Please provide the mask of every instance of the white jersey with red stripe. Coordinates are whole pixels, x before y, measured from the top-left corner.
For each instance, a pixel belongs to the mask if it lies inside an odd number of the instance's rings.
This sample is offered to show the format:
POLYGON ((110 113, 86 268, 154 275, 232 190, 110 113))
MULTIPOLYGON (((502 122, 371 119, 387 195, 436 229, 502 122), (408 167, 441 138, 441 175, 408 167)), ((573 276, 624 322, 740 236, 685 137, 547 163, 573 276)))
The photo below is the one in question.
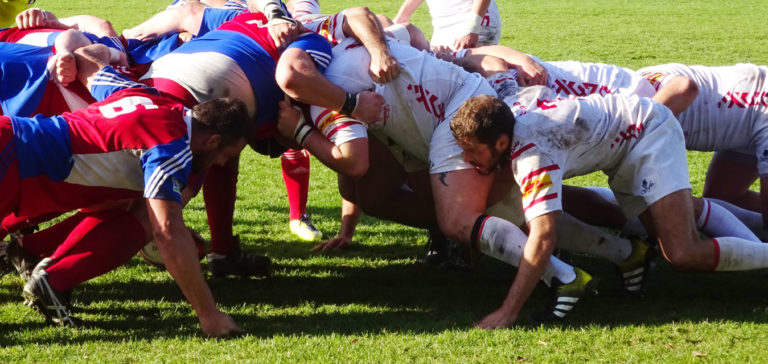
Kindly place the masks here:
POLYGON ((687 149, 706 151, 721 151, 730 150, 755 154, 758 159, 758 168, 761 175, 768 175, 768 114, 768 85, 766 81, 768 74, 768 67, 751 64, 738 64, 731 66, 712 67, 702 66, 688 66, 680 64, 665 64, 641 69, 637 72, 648 79, 657 90, 664 86, 676 75, 688 77, 697 84, 699 93, 690 106, 678 116, 685 135, 687 149))
POLYGON ((321 14, 321 10, 319 2, 315 0, 296 0, 293 5, 292 9, 289 10, 294 19, 303 22, 303 18, 308 16, 321 14))
POLYGON ((505 102, 517 113, 510 155, 511 169, 522 193, 522 203, 527 221, 550 212, 562 210, 562 187, 564 179, 603 170, 608 176, 613 176, 648 129, 656 127, 655 122, 659 105, 647 98, 617 95, 593 95, 576 99, 571 98, 559 99, 554 90, 541 86, 532 86, 524 89, 514 97, 506 97, 505 102), (529 105, 536 104, 536 108, 521 110, 519 104, 529 105))
MULTIPOLYGON (((368 72, 370 57, 366 49, 352 39, 348 39, 334 47, 334 58, 326 73, 327 78, 347 91, 355 93, 366 90, 374 90, 385 98, 389 112, 387 120, 380 125, 375 125, 376 130, 389 137, 405 150, 423 162, 429 161, 429 146, 435 129, 449 118, 467 98, 460 90, 475 90, 484 80, 476 74, 471 74, 452 64, 438 59, 425 52, 400 44, 394 40, 388 40, 391 53, 398 61, 401 71, 396 79, 386 84, 377 84, 373 82, 368 72)), ((348 116, 321 107, 311 107, 311 113, 313 122, 325 136, 337 145, 359 138, 367 138, 366 125, 348 116)))
MULTIPOLYGON (((458 34, 459 30, 466 29, 464 25, 472 11, 473 0, 426 0, 432 20, 433 32, 432 38, 430 42, 432 46, 452 46, 455 39, 466 34, 458 34)), ((496 1, 492 0, 485 15, 484 14, 481 24, 482 29, 479 35, 478 45, 483 45, 498 44, 501 33, 501 19, 496 1)))
MULTIPOLYGON (((627 68, 609 64, 572 61, 561 61, 547 62, 531 57, 545 68, 548 75, 547 86, 556 92, 558 97, 581 97, 596 94, 603 95, 612 94, 635 95, 643 97, 653 97, 656 91, 648 80, 627 68)), ((517 72, 514 68, 507 73, 495 75, 488 79, 501 98, 516 92, 516 81, 517 72)))

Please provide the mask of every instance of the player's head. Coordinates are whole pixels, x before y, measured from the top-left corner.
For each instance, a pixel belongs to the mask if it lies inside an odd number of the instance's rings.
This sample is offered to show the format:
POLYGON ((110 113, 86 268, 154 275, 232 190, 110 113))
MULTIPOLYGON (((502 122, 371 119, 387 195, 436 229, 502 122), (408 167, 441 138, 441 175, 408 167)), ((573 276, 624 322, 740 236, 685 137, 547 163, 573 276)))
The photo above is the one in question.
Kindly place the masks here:
POLYGON ((464 160, 475 167, 480 173, 490 173, 503 161, 508 159, 510 147, 510 141, 514 134, 515 118, 508 106, 498 97, 487 95, 481 95, 470 98, 462 105, 450 122, 450 128, 458 144, 464 152, 464 160))
POLYGON ((215 164, 221 165, 229 159, 238 155, 246 145, 246 136, 252 128, 252 119, 248 116, 246 108, 242 101, 231 98, 219 98, 196 105, 192 111, 192 133, 190 145, 193 155, 193 168, 197 170, 205 169, 215 164))

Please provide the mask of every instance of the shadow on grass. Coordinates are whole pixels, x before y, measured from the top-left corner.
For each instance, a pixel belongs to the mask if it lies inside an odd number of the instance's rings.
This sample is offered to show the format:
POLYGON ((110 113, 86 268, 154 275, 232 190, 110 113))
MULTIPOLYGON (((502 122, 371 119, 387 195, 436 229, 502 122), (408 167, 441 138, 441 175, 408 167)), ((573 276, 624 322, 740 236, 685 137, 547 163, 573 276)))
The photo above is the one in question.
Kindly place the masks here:
MULTIPOLYGON (((210 279, 209 283, 220 306, 231 313, 247 334, 258 337, 270 337, 274 335, 322 335, 335 333, 344 335, 386 332, 431 333, 468 328, 499 305, 514 276, 514 269, 485 258, 476 270, 469 272, 445 271, 418 264, 391 264, 380 267, 356 267, 325 264, 276 267, 278 275, 266 280, 237 279, 233 280, 210 279)), ((618 277, 610 264, 578 256, 575 263, 602 278, 599 287, 600 295, 586 299, 579 304, 566 322, 544 325, 548 327, 578 328, 584 326, 611 328, 636 325, 653 326, 679 321, 699 321, 768 322, 768 301, 763 287, 767 272, 703 274, 682 274, 671 271, 665 262, 658 261, 658 267, 650 274, 647 298, 642 299, 627 297, 620 293, 618 277)), ((96 317, 74 336, 65 329, 55 335, 36 336, 35 343, 55 343, 65 341, 121 341, 138 338, 168 338, 200 335, 196 320, 173 281, 158 281, 121 282, 95 281, 82 286, 76 294, 74 316, 96 317)), ((548 303, 547 289, 540 284, 527 304, 516 328, 526 330, 538 329, 540 325, 530 317, 548 303)), ((3 324, 4 333, 0 335, 0 345, 12 345, 29 343, 19 332, 43 327, 42 322, 3 324)))

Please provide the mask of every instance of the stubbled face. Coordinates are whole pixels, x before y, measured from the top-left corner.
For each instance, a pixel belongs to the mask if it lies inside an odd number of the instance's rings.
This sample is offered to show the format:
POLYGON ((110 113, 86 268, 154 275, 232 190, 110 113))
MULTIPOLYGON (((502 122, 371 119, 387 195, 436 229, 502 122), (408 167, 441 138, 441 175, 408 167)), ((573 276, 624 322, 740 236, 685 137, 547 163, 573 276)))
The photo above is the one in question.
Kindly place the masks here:
POLYGON ((209 150, 203 150, 193 151, 193 160, 192 169, 196 171, 203 171, 215 165, 222 166, 230 159, 237 156, 243 150, 246 145, 246 140, 243 138, 231 145, 221 148, 213 148, 209 150))
POLYGON ((480 142, 474 137, 457 140, 457 143, 463 151, 463 157, 464 161, 471 165, 480 173, 486 175, 491 173, 497 169, 503 151, 496 150, 495 145, 493 149, 487 145, 480 142))

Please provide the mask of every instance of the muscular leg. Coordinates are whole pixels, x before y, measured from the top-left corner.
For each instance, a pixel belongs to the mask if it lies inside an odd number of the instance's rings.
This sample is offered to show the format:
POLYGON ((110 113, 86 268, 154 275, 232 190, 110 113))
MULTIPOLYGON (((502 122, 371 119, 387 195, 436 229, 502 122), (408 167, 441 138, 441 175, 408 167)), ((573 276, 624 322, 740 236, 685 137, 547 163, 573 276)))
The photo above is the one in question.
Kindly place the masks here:
POLYGON ((673 193, 664 197, 651 205, 641 216, 644 223, 651 223, 646 227, 656 235, 665 257, 676 269, 705 271, 714 270, 743 270, 756 269, 768 267, 768 244, 758 243, 735 237, 716 237, 712 239, 701 239, 698 235, 695 225, 694 216, 694 204, 689 190, 685 189, 673 193))
POLYGON ((746 209, 754 211, 761 211, 759 193, 748 190, 758 177, 756 163, 746 160, 741 160, 732 154, 724 153, 715 153, 708 167, 702 197, 719 199, 729 202, 746 209))
POLYGON ((233 221, 236 196, 239 156, 229 160, 224 166, 213 166, 208 171, 203 186, 203 194, 211 235, 211 249, 214 254, 226 255, 236 250, 238 246, 233 234, 233 221))
POLYGON ((626 224, 627 220, 619 206, 613 201, 608 200, 598 193, 590 189, 564 185, 563 188, 563 207, 564 211, 572 215, 578 219, 591 225, 601 226, 618 229, 622 229, 626 224))
POLYGON ((349 183, 354 183, 354 188, 347 187, 343 196, 348 200, 358 204, 366 214, 410 226, 430 229, 435 227, 436 219, 434 209, 430 202, 429 198, 420 197, 418 193, 401 188, 408 178, 403 168, 384 145, 374 138, 369 138, 369 149, 370 167, 364 176, 355 180, 340 176, 340 187, 349 183), (348 191, 354 191, 352 195, 348 191))

